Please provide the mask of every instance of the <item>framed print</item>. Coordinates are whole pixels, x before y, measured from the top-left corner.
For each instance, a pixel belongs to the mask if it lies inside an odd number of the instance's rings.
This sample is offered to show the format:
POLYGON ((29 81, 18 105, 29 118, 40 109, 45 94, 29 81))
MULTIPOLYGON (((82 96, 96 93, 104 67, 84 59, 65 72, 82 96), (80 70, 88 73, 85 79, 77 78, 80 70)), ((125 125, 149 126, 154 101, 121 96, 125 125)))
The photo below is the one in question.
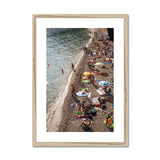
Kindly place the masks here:
POLYGON ((85 15, 81 14, 53 15, 38 15, 34 14, 32 18, 33 22, 33 39, 32 43, 33 47, 33 87, 32 91, 33 99, 33 119, 32 130, 33 134, 32 141, 33 146, 128 146, 128 14, 93 14, 85 15))

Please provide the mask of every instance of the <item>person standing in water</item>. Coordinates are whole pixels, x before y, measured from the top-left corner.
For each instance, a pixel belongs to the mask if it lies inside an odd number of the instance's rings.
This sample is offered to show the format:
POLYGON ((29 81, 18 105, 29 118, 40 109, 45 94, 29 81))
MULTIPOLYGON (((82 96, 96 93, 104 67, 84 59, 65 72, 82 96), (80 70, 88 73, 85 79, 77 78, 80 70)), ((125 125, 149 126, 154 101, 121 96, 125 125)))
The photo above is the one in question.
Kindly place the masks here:
POLYGON ((63 75, 64 74, 64 70, 62 69, 61 68, 62 74, 63 75))
POLYGON ((72 71, 76 71, 74 69, 74 65, 75 64, 71 63, 72 67, 72 71))

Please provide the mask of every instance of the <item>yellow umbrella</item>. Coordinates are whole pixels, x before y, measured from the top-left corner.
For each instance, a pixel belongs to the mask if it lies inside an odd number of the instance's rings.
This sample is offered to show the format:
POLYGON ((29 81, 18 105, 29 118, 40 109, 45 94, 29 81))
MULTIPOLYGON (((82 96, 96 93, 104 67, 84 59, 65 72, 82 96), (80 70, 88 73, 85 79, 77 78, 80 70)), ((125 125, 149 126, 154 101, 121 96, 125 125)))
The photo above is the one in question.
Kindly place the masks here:
POLYGON ((90 74, 90 72, 84 72, 83 75, 89 76, 90 74))

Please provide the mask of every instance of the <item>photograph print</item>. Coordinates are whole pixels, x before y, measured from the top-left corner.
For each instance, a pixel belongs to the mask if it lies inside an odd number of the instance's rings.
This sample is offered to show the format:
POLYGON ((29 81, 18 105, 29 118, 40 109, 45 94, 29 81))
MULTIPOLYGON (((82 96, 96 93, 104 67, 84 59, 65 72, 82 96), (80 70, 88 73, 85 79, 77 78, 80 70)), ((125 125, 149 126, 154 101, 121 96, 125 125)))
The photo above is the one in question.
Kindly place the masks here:
POLYGON ((46 28, 46 132, 114 132, 114 28, 46 28))

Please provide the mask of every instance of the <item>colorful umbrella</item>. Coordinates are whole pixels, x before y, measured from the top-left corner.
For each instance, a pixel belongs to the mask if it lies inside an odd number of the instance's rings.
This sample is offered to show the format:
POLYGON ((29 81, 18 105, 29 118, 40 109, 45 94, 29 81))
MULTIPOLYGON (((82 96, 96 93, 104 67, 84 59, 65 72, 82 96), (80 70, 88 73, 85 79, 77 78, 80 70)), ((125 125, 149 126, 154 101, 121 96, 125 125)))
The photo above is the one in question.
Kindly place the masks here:
POLYGON ((91 82, 89 81, 91 80, 82 80, 82 82, 87 83, 91 82))
POLYGON ((75 94, 78 96, 85 97, 89 95, 89 93, 84 91, 80 91, 75 94))
POLYGON ((83 75, 87 75, 86 76, 90 75, 90 72, 84 72, 83 75))
POLYGON ((109 82, 105 81, 100 81, 98 84, 101 86, 109 86, 111 84, 109 82))

